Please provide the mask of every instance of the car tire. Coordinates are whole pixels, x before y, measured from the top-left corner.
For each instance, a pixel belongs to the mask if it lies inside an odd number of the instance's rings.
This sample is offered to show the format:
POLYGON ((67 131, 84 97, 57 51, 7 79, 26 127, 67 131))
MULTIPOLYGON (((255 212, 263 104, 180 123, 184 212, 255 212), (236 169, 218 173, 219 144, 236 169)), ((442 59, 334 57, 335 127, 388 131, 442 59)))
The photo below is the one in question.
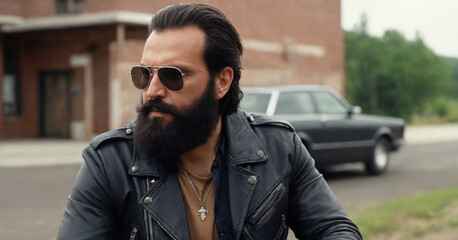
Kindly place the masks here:
POLYGON ((389 164, 390 145, 387 139, 383 138, 380 138, 376 143, 373 149, 371 156, 369 160, 365 162, 366 171, 370 174, 373 175, 377 175, 381 174, 385 172, 389 164))

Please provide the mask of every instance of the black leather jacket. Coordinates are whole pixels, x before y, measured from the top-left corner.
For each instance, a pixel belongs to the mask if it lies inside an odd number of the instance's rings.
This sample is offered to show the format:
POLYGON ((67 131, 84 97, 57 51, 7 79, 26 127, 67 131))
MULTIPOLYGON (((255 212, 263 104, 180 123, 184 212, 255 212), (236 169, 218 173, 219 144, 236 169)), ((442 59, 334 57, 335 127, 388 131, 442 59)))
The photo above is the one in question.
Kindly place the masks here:
MULTIPOLYGON (((298 239, 362 239, 357 227, 349 220, 320 173, 315 169, 313 160, 290 125, 283 122, 258 116, 247 116, 240 111, 225 118, 223 122, 223 134, 225 134, 225 147, 233 232, 235 239, 285 239, 290 226, 298 239)), ((141 157, 135 149, 132 137, 134 122, 121 128, 103 134, 95 138, 83 152, 84 161, 78 174, 65 212, 57 239, 71 240, 76 239, 190 239, 186 215, 180 188, 176 173, 165 171, 161 164, 141 157)))

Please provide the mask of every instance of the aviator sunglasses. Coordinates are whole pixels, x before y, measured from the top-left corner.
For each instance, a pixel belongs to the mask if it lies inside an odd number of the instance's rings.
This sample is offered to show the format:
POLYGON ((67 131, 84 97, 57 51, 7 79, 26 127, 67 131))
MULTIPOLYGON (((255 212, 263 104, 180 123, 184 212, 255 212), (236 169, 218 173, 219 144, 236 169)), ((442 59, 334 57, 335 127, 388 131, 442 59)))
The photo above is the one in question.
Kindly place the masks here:
POLYGON ((167 88, 172 91, 178 92, 183 88, 184 82, 183 78, 184 76, 202 72, 207 70, 194 71, 196 72, 183 73, 179 68, 171 66, 146 66, 138 65, 131 68, 131 77, 132 81, 136 88, 142 90, 148 87, 154 75, 154 71, 157 71, 157 75, 162 84, 167 88))

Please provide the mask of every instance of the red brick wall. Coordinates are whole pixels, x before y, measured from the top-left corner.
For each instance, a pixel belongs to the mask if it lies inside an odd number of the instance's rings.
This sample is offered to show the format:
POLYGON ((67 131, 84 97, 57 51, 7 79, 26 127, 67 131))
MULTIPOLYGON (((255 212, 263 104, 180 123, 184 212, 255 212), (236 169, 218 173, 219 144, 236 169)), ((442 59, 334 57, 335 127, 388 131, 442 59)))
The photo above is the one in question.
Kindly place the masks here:
POLYGON ((111 128, 117 128, 133 120, 136 116, 136 112, 135 110, 141 99, 140 91, 135 88, 131 82, 130 73, 131 67, 140 63, 144 43, 143 39, 133 39, 129 40, 126 40, 119 50, 114 41, 110 47, 111 72, 110 81, 111 79, 110 85, 113 90, 115 90, 110 97, 111 123, 111 128), (121 57, 118 62, 117 56, 121 51, 121 57))
POLYGON ((107 62, 105 49, 111 39, 114 35, 114 29, 102 28, 100 29, 82 29, 71 31, 56 31, 42 32, 39 34, 34 33, 18 34, 8 36, 8 40, 17 42, 20 47, 20 53, 19 62, 21 69, 20 75, 21 85, 21 116, 14 121, 9 121, 5 123, 5 132, 7 137, 35 137, 39 136, 39 73, 42 71, 65 70, 71 70, 69 58, 71 54, 93 51, 95 64, 94 71, 95 86, 99 86, 95 93, 97 99, 95 108, 98 108, 96 122, 97 129, 103 131, 107 129, 106 122, 106 113, 107 97, 106 86, 100 87, 107 82, 106 66, 107 62))
MULTIPOLYGON (((321 47, 326 51, 323 57, 318 57, 294 54, 292 61, 286 62, 284 54, 263 53, 246 50, 244 56, 244 67, 247 71, 254 70, 259 72, 268 76, 276 76, 282 79, 243 78, 242 84, 251 85, 301 84, 322 84, 331 85, 339 91, 343 92, 343 33, 340 26, 340 1, 327 0, 323 1, 270 1, 266 3, 251 4, 252 2, 241 1, 240 6, 236 3, 231 6, 220 6, 228 9, 227 14, 239 31, 243 38, 283 43, 285 38, 290 38, 294 44, 306 44, 321 47), (251 13, 256 12, 262 13, 253 17, 251 13)), ((248 77, 254 75, 248 73, 248 77)))
POLYGON ((20 16, 26 18, 39 17, 50 16, 54 14, 54 8, 55 0, 38 0, 40 1, 34 0, 0 0, 0 14, 20 16))
POLYGON ((38 17, 49 16, 54 15, 55 7, 55 0, 22 0, 22 15, 26 18, 33 18, 38 17))
MULTIPOLYGON (((81 86, 84 92, 81 69, 74 69, 70 67, 69 59, 72 54, 87 53, 92 54, 94 89, 94 131, 98 133, 108 130, 113 109, 119 108, 119 119, 111 120, 117 123, 124 123, 131 120, 134 115, 133 108, 139 98, 138 92, 129 90, 131 86, 129 74, 130 66, 139 63, 146 34, 146 28, 127 26, 125 36, 126 40, 122 50, 122 57, 118 63, 117 55, 118 49, 110 46, 116 38, 116 27, 98 27, 38 32, 19 33, 4 35, 4 41, 16 41, 20 46, 20 67, 22 116, 6 122, 0 115, 0 137, 35 137, 39 136, 39 72, 43 70, 73 70, 73 84, 81 86), (119 100, 112 103, 113 93, 110 87, 119 87, 119 100)), ((252 40, 283 45, 286 38, 290 38, 293 44, 308 45, 323 48, 324 56, 316 56, 293 53, 292 58, 288 61, 284 51, 269 53, 246 48, 243 57, 242 85, 268 85, 309 83, 330 85, 342 93, 344 88, 344 57, 343 34, 340 25, 340 0, 304 0, 300 1, 260 0, 239 0, 227 1, 205 0, 189 2, 200 2, 212 5, 223 11, 236 27, 244 40, 252 40)), ((142 12, 150 14, 167 5, 182 2, 178 0, 164 1, 146 0, 85 0, 85 12, 117 11, 121 10, 142 12)), ((54 15, 55 0, 1 0, 0 5, 0 14, 19 15, 28 18, 54 15)), ((80 120, 84 118, 83 106, 84 101, 80 95, 72 97, 72 120, 80 120)))
MULTIPOLYGON (((243 63, 247 73, 242 74, 242 85, 302 84, 306 83, 330 85, 340 92, 344 91, 343 46, 343 35, 340 22, 340 1, 333 0, 275 1, 254 0, 250 1, 241 0, 225 1, 213 1, 188 1, 206 3, 214 6, 223 11, 236 27, 243 38, 279 43, 283 43, 286 38, 290 38, 294 44, 302 44, 311 45, 323 48, 325 52, 324 57, 318 57, 303 55, 294 55, 292 61, 287 62, 284 53, 269 53, 255 52, 249 49, 245 49, 243 63), (272 76, 267 78, 261 76, 272 76)), ((148 13, 153 13, 164 6, 182 2, 178 0, 166 1, 145 1, 135 0, 129 1, 115 0, 111 6, 106 6, 109 0, 87 2, 87 11, 99 11, 103 9, 116 10, 117 6, 123 9, 133 11, 142 11, 148 13)))
MULTIPOLYGON (((199 2, 212 5, 222 10, 234 24, 243 38, 283 43, 286 38, 290 38, 293 43, 317 46, 325 49, 325 54, 322 58, 300 55, 293 58, 292 62, 285 62, 285 57, 283 53, 277 54, 253 52, 247 48, 243 60, 245 69, 253 71, 247 73, 241 84, 245 85, 310 83, 331 85, 342 93, 344 88, 343 60, 343 35, 340 25, 340 0, 320 0, 287 1, 273 0, 268 1, 262 0, 240 0, 224 1, 210 0, 198 1, 192 0, 191 2, 199 2), (272 76, 272 80, 260 76, 272 76), (281 79, 273 78, 278 75, 281 79)), ((150 0, 85 0, 85 6, 86 12, 120 11, 119 10, 144 12, 151 14, 166 5, 180 3, 181 0, 158 1, 150 0)), ((54 14, 55 0, 49 0, 37 1, 33 0, 3 0, 1 4, 9 12, 21 12, 24 17, 50 16, 54 14)))
MULTIPOLYGON (((111 26, 41 32, 37 33, 33 32, 7 35, 6 39, 18 43, 20 50, 19 62, 21 69, 20 75, 21 97, 21 116, 4 122, 0 117, 0 125, 4 127, 4 137, 39 137, 39 92, 39 75, 40 71, 72 70, 72 86, 80 86, 83 93, 71 96, 72 120, 84 120, 84 74, 81 68, 71 68, 70 63, 70 56, 74 54, 88 53, 92 54, 92 74, 94 90, 94 119, 93 124, 95 133, 100 133, 109 130, 109 83, 110 61, 109 46, 116 38, 116 28, 111 26)), ((133 63, 138 64, 141 56, 142 44, 137 42, 137 46, 126 45, 123 55, 133 63), (135 47, 136 51, 132 51, 135 47)), ((143 42, 146 36, 146 28, 131 27, 126 32, 126 37, 143 42)), ((122 80, 130 85, 130 79, 125 76, 122 80)), ((3 65, 0 58, 0 67, 3 65)))
POLYGON ((24 0, 1 0, 0 3, 0 14, 10 15, 21 16, 22 14, 22 1, 24 0))

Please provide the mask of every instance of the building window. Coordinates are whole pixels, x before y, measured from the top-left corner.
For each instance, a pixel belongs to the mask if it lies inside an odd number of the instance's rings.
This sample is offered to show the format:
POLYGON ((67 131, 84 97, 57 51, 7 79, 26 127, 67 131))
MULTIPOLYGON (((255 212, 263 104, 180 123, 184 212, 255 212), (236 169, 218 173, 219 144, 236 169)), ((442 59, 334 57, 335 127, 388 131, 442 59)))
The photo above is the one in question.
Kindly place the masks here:
POLYGON ((17 116, 20 114, 19 93, 19 87, 18 80, 16 76, 12 74, 5 74, 3 78, 3 83, 2 87, 3 91, 2 93, 3 99, 3 107, 4 115, 7 116, 17 116))
POLYGON ((5 43, 3 51, 4 55, 4 59, 8 59, 8 61, 4 61, 4 74, 2 80, 2 94, 3 112, 4 116, 16 116, 20 115, 21 106, 20 103, 19 76, 18 78, 19 67, 18 54, 17 47, 13 44, 5 43))
POLYGON ((56 0, 56 14, 68 14, 83 13, 84 11, 84 0, 56 0))

